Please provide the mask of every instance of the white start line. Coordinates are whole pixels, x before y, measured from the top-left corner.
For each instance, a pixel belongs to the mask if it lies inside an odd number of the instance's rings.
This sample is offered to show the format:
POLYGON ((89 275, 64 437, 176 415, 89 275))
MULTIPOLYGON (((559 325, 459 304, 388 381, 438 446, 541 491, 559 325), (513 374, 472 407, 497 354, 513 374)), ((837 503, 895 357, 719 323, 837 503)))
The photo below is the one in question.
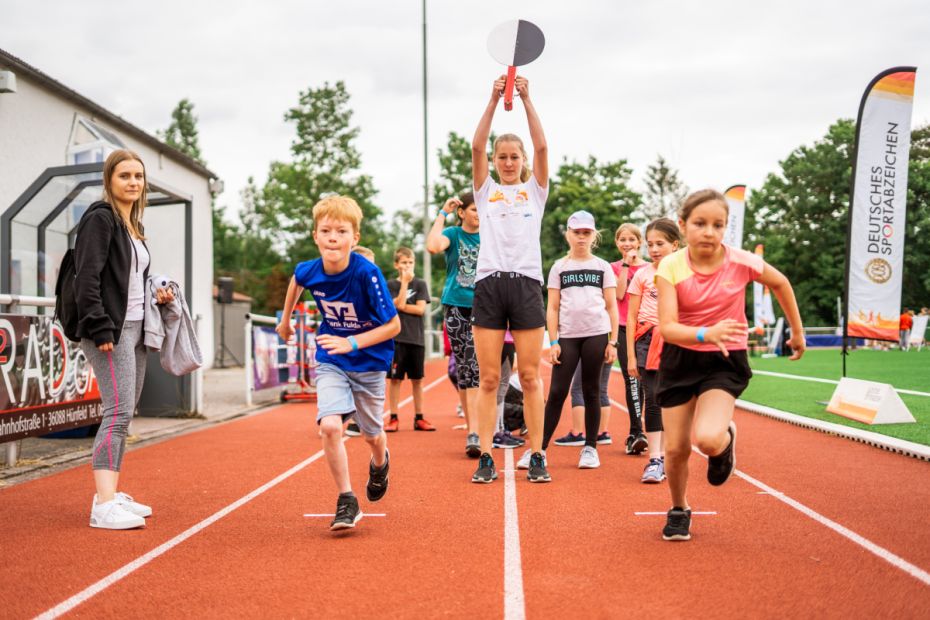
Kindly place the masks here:
MULTIPOLYGON (((335 513, 309 513, 302 516, 308 518, 331 518, 335 517, 335 513)), ((363 518, 376 517, 387 517, 386 513, 361 513, 363 518)))
MULTIPOLYGON (((668 512, 662 511, 646 511, 644 512, 634 512, 634 515, 639 516, 666 516, 668 512)), ((715 511, 692 511, 691 516, 701 515, 715 515, 719 514, 715 511)))
MULTIPOLYGON (((321 450, 278 476, 159 546, 120 568, 66 600, 38 616, 38 620, 50 620, 61 616, 105 590, 203 530, 323 457, 325 453, 321 450)), ((424 387, 424 393, 447 379, 444 375, 424 387)), ((412 396, 401 401, 397 406, 402 407, 412 402, 412 396)), ((342 442, 347 441, 348 437, 343 437, 342 442)))

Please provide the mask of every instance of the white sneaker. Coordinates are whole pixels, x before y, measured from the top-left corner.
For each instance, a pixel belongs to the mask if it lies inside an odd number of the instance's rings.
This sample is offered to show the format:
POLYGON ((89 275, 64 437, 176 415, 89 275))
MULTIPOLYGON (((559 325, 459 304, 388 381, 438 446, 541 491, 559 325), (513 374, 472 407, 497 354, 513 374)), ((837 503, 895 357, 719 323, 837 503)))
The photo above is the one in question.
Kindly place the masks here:
POLYGON ((152 508, 148 506, 135 501, 132 497, 125 493, 121 492, 117 492, 115 495, 115 499, 122 504, 125 509, 134 514, 140 517, 150 517, 153 513, 152 508))
MULTIPOLYGON (((520 458, 517 463, 517 469, 528 470, 530 466, 530 459, 533 452, 532 449, 527 449, 520 458)), ((544 461, 544 464, 548 464, 545 450, 542 453, 544 461)))
POLYGON ((96 497, 92 508, 89 525, 96 528, 120 530, 144 527, 145 523, 143 518, 130 512, 124 505, 116 499, 106 502, 100 504, 96 504, 96 497))
POLYGON ((600 465, 598 453, 596 449, 586 445, 581 452, 578 467, 581 469, 591 469, 598 468, 600 465))

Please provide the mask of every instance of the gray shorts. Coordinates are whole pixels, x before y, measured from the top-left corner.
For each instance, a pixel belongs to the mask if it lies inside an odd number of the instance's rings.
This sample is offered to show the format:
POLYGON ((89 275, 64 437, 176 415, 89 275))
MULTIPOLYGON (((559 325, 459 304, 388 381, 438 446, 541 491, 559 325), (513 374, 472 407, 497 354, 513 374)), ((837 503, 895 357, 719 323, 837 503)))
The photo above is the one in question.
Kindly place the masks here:
POLYGON ((344 370, 332 364, 320 364, 316 370, 316 383, 318 407, 317 424, 326 416, 340 415, 344 421, 353 415, 363 435, 371 437, 378 436, 383 430, 383 421, 386 371, 353 372, 344 370))

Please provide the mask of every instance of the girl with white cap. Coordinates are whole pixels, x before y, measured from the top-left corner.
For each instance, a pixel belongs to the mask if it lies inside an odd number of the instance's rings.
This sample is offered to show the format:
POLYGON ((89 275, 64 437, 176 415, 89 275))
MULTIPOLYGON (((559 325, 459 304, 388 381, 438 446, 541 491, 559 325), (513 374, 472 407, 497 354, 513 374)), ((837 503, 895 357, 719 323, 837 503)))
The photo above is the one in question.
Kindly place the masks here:
POLYGON ((549 395, 545 408, 543 446, 545 451, 557 427, 576 367, 580 361, 585 410, 585 445, 580 455, 579 468, 599 468, 596 443, 600 418, 599 390, 601 369, 605 363, 615 362, 618 328, 618 314, 616 300, 616 277, 609 263, 591 254, 599 236, 593 215, 585 211, 577 211, 568 218, 566 236, 570 249, 568 255, 555 263, 549 272, 548 287, 547 326, 550 340, 549 359, 553 366, 549 395))

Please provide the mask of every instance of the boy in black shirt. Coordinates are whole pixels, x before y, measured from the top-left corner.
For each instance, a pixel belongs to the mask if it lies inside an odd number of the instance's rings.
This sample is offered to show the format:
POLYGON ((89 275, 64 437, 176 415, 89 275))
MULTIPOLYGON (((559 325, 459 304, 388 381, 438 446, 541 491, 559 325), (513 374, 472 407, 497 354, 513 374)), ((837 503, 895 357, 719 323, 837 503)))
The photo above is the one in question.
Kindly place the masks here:
POLYGON ((422 279, 414 277, 415 256, 411 248, 401 247, 395 251, 394 265, 399 277, 388 281, 388 288, 400 317, 402 329, 395 339, 395 349, 393 361, 388 377, 390 381, 389 390, 390 419, 384 425, 385 432, 396 432, 398 428, 398 405, 401 382, 406 377, 411 380, 415 413, 414 430, 423 431, 436 431, 435 427, 423 418, 423 384, 425 357, 425 332, 423 316, 425 315, 430 297, 427 283, 422 279))

